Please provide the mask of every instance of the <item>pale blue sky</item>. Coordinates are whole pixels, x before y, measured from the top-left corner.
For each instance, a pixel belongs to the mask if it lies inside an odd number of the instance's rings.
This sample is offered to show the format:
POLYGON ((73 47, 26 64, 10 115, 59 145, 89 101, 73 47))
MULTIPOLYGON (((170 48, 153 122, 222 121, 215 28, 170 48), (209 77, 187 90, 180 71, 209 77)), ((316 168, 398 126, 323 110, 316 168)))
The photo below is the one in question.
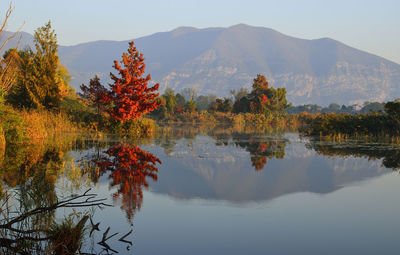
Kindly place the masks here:
MULTIPOLYGON (((24 31, 32 33, 36 28, 43 25, 46 21, 51 20, 58 36, 58 40, 61 45, 69 45, 96 40, 128 40, 162 31, 168 31, 180 26, 192 26, 200 28, 209 27, 226 27, 241 23, 257 26, 269 27, 285 34, 306 39, 329 37, 340 41, 352 46, 384 57, 400 64, 400 0, 278 0, 274 1, 264 0, 165 0, 68 0, 14 0, 15 10, 9 22, 8 30, 12 30, 25 21, 24 31)), ((0 0, 0 9, 3 18, 10 0, 0 0)))

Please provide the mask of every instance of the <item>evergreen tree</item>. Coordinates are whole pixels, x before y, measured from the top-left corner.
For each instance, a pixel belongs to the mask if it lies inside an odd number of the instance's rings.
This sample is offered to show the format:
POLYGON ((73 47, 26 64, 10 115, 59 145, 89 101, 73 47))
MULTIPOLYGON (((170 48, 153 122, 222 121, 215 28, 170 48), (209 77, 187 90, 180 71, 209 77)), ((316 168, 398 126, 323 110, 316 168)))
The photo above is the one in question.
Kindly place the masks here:
POLYGON ((31 99, 36 108, 42 107, 42 106, 48 109, 58 108, 62 97, 60 87, 62 84, 57 78, 57 74, 59 62, 58 53, 57 55, 58 48, 56 34, 51 28, 51 24, 50 21, 43 26, 39 28, 35 31, 34 38, 36 52, 33 56, 32 80, 33 81, 28 88, 31 99))
POLYGON ((35 52, 28 50, 20 51, 19 54, 22 60, 19 67, 20 71, 16 87, 14 92, 10 97, 11 102, 18 106, 29 108, 35 108, 58 109, 62 98, 68 89, 68 82, 69 78, 67 70, 60 64, 57 52, 58 48, 55 31, 51 29, 50 21, 43 26, 37 29, 34 34, 35 52))

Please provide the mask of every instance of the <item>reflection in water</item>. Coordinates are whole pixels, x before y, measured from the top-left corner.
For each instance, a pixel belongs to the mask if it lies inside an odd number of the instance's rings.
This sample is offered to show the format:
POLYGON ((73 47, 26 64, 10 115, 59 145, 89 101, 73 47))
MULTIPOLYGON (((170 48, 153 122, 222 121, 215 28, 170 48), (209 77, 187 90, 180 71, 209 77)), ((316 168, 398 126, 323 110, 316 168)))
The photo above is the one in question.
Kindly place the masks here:
MULTIPOLYGON (((81 140, 77 139, 63 140, 61 139, 55 142, 26 146, 8 146, 0 159, 1 192, 0 197, 0 254, 74 254, 79 251, 84 239, 85 228, 90 228, 88 221, 92 226, 90 234, 94 238, 94 231, 100 231, 98 223, 94 224, 92 218, 93 210, 83 209, 85 208, 105 207, 104 199, 96 199, 96 194, 86 192, 81 195, 73 195, 63 199, 63 190, 58 194, 57 190, 70 188, 63 184, 74 181, 78 186, 73 185, 77 193, 81 193, 82 184, 92 181, 96 182, 99 179, 90 179, 96 175, 91 172, 92 167, 88 166, 81 168, 76 163, 76 159, 66 152, 91 148, 95 145, 105 147, 108 143, 81 140), (57 209, 76 209, 63 219, 56 219, 57 209), (85 183, 81 181, 87 179, 85 183)), ((121 144, 108 150, 109 161, 104 160, 100 162, 102 173, 109 170, 113 171, 111 175, 114 181, 113 185, 120 185, 118 192, 124 195, 129 194, 135 198, 142 197, 141 185, 148 186, 144 176, 156 177, 156 168, 146 161, 160 162, 157 158, 135 146, 121 144), (127 183, 132 184, 134 188, 129 189, 127 183), (135 167, 140 168, 136 173, 135 167)), ((127 248, 133 244, 125 239, 131 234, 132 230, 126 234, 120 233, 117 236, 110 232, 110 226, 106 230, 102 229, 102 238, 97 243, 103 252, 117 252, 108 245, 107 241, 117 238, 118 242, 128 244, 127 248)), ((130 205, 132 201, 127 197, 124 201, 130 205)), ((101 252, 96 248, 92 247, 93 251, 101 252)))
MULTIPOLYGON (((199 198, 214 200, 225 200, 237 203, 243 203, 251 201, 264 201, 273 199, 286 194, 300 192, 329 193, 356 182, 379 176, 389 172, 387 168, 392 168, 396 165, 396 161, 399 151, 388 145, 382 145, 381 150, 377 151, 375 146, 364 144, 366 148, 359 150, 368 152, 371 157, 383 158, 385 168, 380 166, 380 161, 373 161, 364 159, 362 154, 352 154, 356 158, 324 157, 315 154, 311 148, 304 146, 305 141, 295 134, 278 135, 274 136, 258 134, 259 133, 221 132, 217 133, 209 131, 210 136, 198 135, 189 140, 177 137, 174 141, 175 145, 173 150, 169 149, 165 156, 159 155, 168 170, 160 171, 159 177, 161 181, 152 185, 152 192, 168 194, 173 197, 182 199, 199 198), (262 171, 250 171, 251 168, 262 169, 262 171)), ((341 153, 345 153, 348 149, 342 143, 341 153)), ((163 142, 171 140, 164 137, 159 143, 162 148, 163 142)))
POLYGON ((84 237, 85 225, 88 219, 92 222, 90 216, 86 213, 82 216, 77 213, 71 214, 60 224, 55 221, 53 217, 48 218, 49 215, 54 215, 57 209, 74 208, 97 207, 102 208, 109 205, 104 203, 105 199, 96 199, 96 194, 90 193, 89 190, 80 195, 75 195, 53 203, 50 205, 36 206, 29 210, 25 208, 21 209, 22 201, 12 201, 15 194, 8 193, 1 199, 2 201, 0 224, 0 254, 81 254, 80 251, 84 237), (39 223, 46 219, 46 224, 39 223))
POLYGON ((187 125, 176 128, 167 128, 161 136, 155 139, 155 143, 161 146, 167 155, 171 155, 173 152, 178 140, 182 138, 186 139, 190 143, 194 141, 197 136, 202 135, 208 136, 214 138, 216 146, 230 146, 232 144, 244 149, 249 152, 252 165, 256 170, 262 170, 269 159, 276 158, 283 159, 285 154, 285 147, 288 142, 287 139, 282 138, 283 130, 275 130, 268 126, 253 127, 249 126, 215 126, 211 129, 208 125, 204 127, 196 125, 194 126, 188 125, 187 125), (269 136, 265 136, 265 132, 269 134, 269 136))
POLYGON ((160 160, 152 154, 139 148, 138 146, 121 143, 108 149, 103 157, 96 162, 100 170, 100 175, 110 171, 109 177, 112 181, 111 186, 117 186, 118 190, 114 195, 115 198, 122 196, 122 208, 126 211, 128 220, 132 220, 135 210, 140 209, 142 203, 143 195, 142 187, 148 188, 149 184, 146 179, 148 177, 156 181, 158 169, 156 163, 162 164, 160 160))
MULTIPOLYGON (((374 178, 389 172, 387 168, 398 169, 400 165, 400 149, 395 146, 352 142, 340 143, 330 143, 311 140, 301 140, 297 134, 287 134, 274 130, 246 129, 234 127, 194 128, 185 126, 176 128, 162 128, 160 136, 154 138, 153 142, 146 141, 148 152, 131 142, 122 142, 117 138, 94 139, 89 137, 79 137, 74 140, 33 146, 7 147, 5 153, 0 153, 1 198, 3 212, 7 211, 6 201, 14 203, 20 216, 26 214, 37 208, 48 208, 62 200, 61 194, 71 192, 82 194, 83 184, 96 187, 109 197, 109 186, 115 200, 121 198, 121 210, 114 208, 121 216, 117 219, 95 218, 100 212, 79 211, 70 226, 75 227, 81 222, 88 228, 87 235, 95 240, 95 246, 113 253, 112 244, 116 243, 133 244, 123 237, 133 232, 129 229, 109 239, 115 243, 108 245, 107 241, 116 231, 111 224, 115 221, 125 221, 123 214, 132 222, 136 211, 141 208, 144 195, 149 201, 157 196, 149 196, 142 190, 151 184, 151 192, 166 194, 173 198, 186 199, 198 198, 216 201, 228 201, 234 203, 263 202, 288 194, 299 192, 310 192, 324 194, 332 192, 357 181, 374 178), (15 199, 7 199, 10 189, 15 199), (108 221, 112 223, 102 223, 98 222, 108 221)), ((58 215, 53 209, 34 215, 22 225, 22 230, 45 229, 57 222, 58 215)), ((1 218, 0 229, 9 219, 1 218)), ((199 200, 194 200, 190 202, 199 206, 199 200)), ((113 210, 107 208, 106 215, 113 210)), ((11 234, 3 232, 3 237, 11 234)), ((235 210, 230 207, 228 209, 222 206, 226 210, 235 210)))
POLYGON ((267 163, 267 160, 274 158, 283 159, 285 154, 285 146, 288 141, 285 139, 274 138, 268 137, 256 137, 250 134, 242 134, 234 133, 232 136, 235 145, 245 149, 250 153, 250 158, 252 165, 257 170, 262 170, 267 163))
POLYGON ((311 140, 306 146, 311 149, 313 149, 320 154, 329 156, 344 157, 350 156, 359 157, 365 157, 371 160, 382 159, 382 165, 387 168, 395 170, 400 170, 400 147, 396 145, 392 146, 385 144, 380 144, 374 143, 370 144, 365 142, 349 141, 336 143, 324 142, 317 140, 311 140))

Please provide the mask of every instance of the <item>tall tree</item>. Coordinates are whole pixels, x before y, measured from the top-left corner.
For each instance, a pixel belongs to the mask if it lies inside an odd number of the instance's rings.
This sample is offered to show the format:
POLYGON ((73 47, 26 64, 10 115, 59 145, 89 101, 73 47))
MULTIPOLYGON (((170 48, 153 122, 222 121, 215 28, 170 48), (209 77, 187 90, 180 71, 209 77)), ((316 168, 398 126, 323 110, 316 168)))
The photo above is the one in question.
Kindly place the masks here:
POLYGON ((20 73, 16 88, 10 100, 19 106, 30 108, 38 108, 55 109, 59 108, 62 97, 68 87, 68 77, 67 70, 60 64, 57 52, 58 48, 56 35, 49 22, 37 29, 34 34, 35 52, 31 50, 26 50, 18 53, 22 60, 20 67, 20 73))
POLYGON ((128 53, 123 53, 121 62, 114 61, 114 67, 118 72, 119 76, 110 73, 111 78, 114 82, 110 86, 111 89, 103 100, 111 104, 111 109, 110 114, 117 120, 121 122, 138 119, 143 115, 156 109, 161 105, 161 101, 156 100, 159 94, 156 92, 159 87, 158 83, 152 87, 148 87, 148 83, 151 79, 150 73, 144 77, 145 70, 145 66, 143 54, 139 53, 134 45, 133 41, 129 43, 128 53))
POLYGON ((176 105, 176 99, 175 94, 173 89, 169 88, 167 88, 164 93, 162 97, 164 102, 165 102, 166 109, 168 114, 172 114, 174 112, 176 105))
POLYGON ((60 89, 61 84, 57 79, 57 71, 59 62, 58 53, 57 55, 58 48, 56 35, 54 30, 52 30, 50 21, 43 26, 39 28, 35 31, 34 38, 36 52, 33 58, 33 84, 35 85, 31 90, 33 96, 33 100, 37 107, 43 106, 48 109, 54 108, 58 108, 62 97, 60 89))

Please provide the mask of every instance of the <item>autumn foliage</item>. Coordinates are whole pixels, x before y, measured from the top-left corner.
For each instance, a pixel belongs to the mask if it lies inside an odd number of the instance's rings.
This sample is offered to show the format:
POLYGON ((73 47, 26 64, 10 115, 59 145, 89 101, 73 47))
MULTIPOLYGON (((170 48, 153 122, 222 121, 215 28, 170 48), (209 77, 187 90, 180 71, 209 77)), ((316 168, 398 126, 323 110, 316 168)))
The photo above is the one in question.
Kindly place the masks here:
POLYGON ((110 177, 112 180, 111 186, 117 186, 118 190, 114 195, 115 199, 122 195, 122 209, 126 210, 128 219, 132 219, 136 209, 140 209, 143 197, 142 187, 148 188, 149 184, 146 179, 148 177, 155 181, 157 180, 157 175, 158 169, 156 166, 157 163, 161 164, 161 161, 151 153, 140 149, 138 146, 121 143, 114 146, 107 150, 107 157, 97 162, 100 169, 100 173, 111 171, 110 177))
POLYGON ((115 119, 122 122, 129 120, 135 120, 141 117, 141 116, 154 110, 161 105, 161 101, 156 100, 159 94, 157 92, 159 85, 158 83, 151 87, 147 87, 151 78, 150 74, 144 77, 145 71, 145 67, 144 58, 142 54, 138 52, 133 41, 129 43, 128 52, 123 54, 121 62, 114 61, 114 67, 118 72, 117 76, 111 73, 110 76, 114 83, 109 85, 111 90, 105 96, 103 100, 104 101, 111 104, 110 111, 111 116, 115 119))

